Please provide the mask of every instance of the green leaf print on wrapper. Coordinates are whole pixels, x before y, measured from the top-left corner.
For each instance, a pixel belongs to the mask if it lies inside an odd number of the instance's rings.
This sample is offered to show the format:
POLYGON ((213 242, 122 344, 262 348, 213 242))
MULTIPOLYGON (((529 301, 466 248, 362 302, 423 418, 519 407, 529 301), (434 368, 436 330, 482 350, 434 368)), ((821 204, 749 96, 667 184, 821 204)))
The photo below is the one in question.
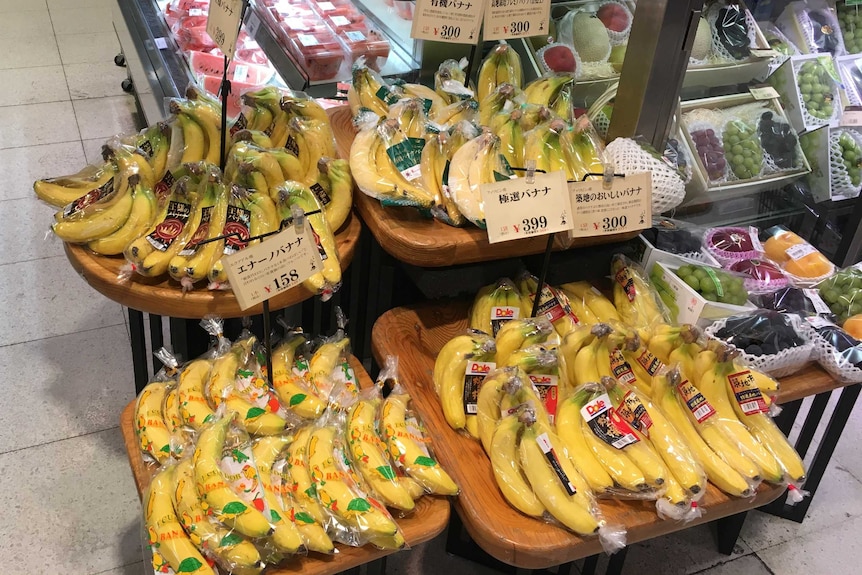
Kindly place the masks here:
POLYGON ((348 505, 347 510, 354 511, 362 512, 366 512, 370 510, 371 506, 369 502, 362 498, 353 498, 348 505))

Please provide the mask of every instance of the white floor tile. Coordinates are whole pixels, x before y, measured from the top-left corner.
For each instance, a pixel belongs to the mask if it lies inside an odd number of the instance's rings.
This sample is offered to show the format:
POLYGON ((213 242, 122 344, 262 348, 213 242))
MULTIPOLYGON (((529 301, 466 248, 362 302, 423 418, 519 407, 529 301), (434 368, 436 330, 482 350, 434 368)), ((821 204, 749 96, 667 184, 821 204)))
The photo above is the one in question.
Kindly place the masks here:
POLYGON ((741 533, 741 539, 756 552, 795 539, 828 529, 835 524, 852 517, 862 517, 862 484, 833 461, 828 468, 802 524, 756 511, 749 513, 741 533))
POLYGON ((102 148, 108 138, 102 137, 82 141, 83 148, 87 163, 92 164, 103 161, 102 154, 102 148))
MULTIPOLYGON (((143 562, 139 561, 131 564, 93 574, 91 575, 139 575, 146 574, 145 568, 143 562)), ((150 567, 150 571, 152 571, 152 567, 150 567)))
POLYGON ((76 122, 75 114, 71 102, 54 102, 50 103, 35 104, 5 107, 0 107, 0 149, 53 143, 74 141, 79 145, 80 135, 76 122))
POLYGON ((86 63, 113 63, 113 59, 120 51, 120 44, 114 31, 97 33, 60 35, 56 39, 63 65, 86 63))
POLYGON ((87 34, 114 31, 110 7, 93 7, 89 8, 50 8, 50 14, 56 35, 71 34, 87 34))
POLYGON ((0 245, 11 247, 0 251, 0 265, 20 262, 61 255, 63 254, 63 248, 61 243, 45 237, 45 229, 53 219, 53 215, 57 210, 34 197, 0 202, 0 210, 6 216, 4 225, 0 227, 0 245))
POLYGON ((778 575, 768 569, 758 557, 754 555, 750 555, 741 557, 706 570, 697 572, 697 575, 778 575))
POLYGON ((45 0, 34 0, 25 2, 21 2, 21 0, 0 0, 0 13, 9 12, 38 11, 47 11, 47 6, 45 0))
POLYGON ((113 97, 76 100, 73 104, 82 140, 101 138, 106 139, 114 135, 138 131, 136 116, 136 107, 134 96, 125 95, 113 97))
POLYGON ((50 258, 0 266, 0 308, 16 311, 5 316, 0 334, 0 345, 6 345, 73 333, 102 327, 121 326, 123 322, 121 306, 95 292, 72 268, 64 255, 50 258))
POLYGON ((59 9, 80 8, 91 8, 110 9, 112 3, 108 0, 48 0, 47 5, 49 10, 54 11, 59 9))
POLYGON ((61 64, 57 43, 52 34, 51 36, 24 38, 10 38, 4 37, 0 38, 0 69, 25 68, 40 66, 52 66, 61 64))
POLYGON ((3 559, 3 575, 61 574, 82 575, 103 571, 140 560, 140 506, 127 461, 119 428, 109 430, 28 449, 0 455, 0 508, 5 509, 7 520, 0 522, 0 555, 3 559))
POLYGON ((857 399, 856 405, 848 421, 836 448, 833 458, 837 465, 849 471, 857 480, 862 481, 862 454, 859 449, 860 441, 862 441, 862 407, 860 407, 862 400, 857 399))
POLYGON ((116 66, 111 60, 105 62, 70 64, 64 65, 65 74, 68 81, 69 91, 72 99, 98 98, 112 96, 124 96, 125 92, 121 89, 121 84, 128 76, 127 69, 116 66))
MULTIPOLYGON (((79 140, 70 142, 4 149, 0 149, 0 201, 14 199, 35 197, 32 186, 36 179, 72 174, 83 168, 87 163, 79 140)), ((0 125, 0 135, 3 129, 0 125)))
POLYGON ((0 17, 0 38, 28 38, 53 37, 54 33, 51 20, 47 11, 22 11, 13 10, 9 11, 4 11, 0 17))
POLYGON ((859 567, 857 558, 862 550, 862 540, 859 536, 862 531, 862 518, 857 517, 841 523, 836 523, 808 535, 759 552, 758 555, 773 573, 783 575, 807 575, 837 573, 856 573, 859 567))
POLYGON ((50 102, 66 101, 70 99, 65 76, 62 66, 41 66, 30 68, 19 68, 0 70, 0 86, 4 86, 0 93, 0 106, 14 106, 24 104, 32 104, 50 102))
POLYGON ((23 364, 29 367, 19 379, 20 385, 8 386, 4 391, 4 403, 16 406, 14 410, 0 411, 0 453, 114 428, 122 410, 134 397, 134 383, 129 342, 124 336, 125 328, 120 325, 112 327, 44 339, 21 344, 0 347, 0 367, 3 373, 15 373, 23 364))

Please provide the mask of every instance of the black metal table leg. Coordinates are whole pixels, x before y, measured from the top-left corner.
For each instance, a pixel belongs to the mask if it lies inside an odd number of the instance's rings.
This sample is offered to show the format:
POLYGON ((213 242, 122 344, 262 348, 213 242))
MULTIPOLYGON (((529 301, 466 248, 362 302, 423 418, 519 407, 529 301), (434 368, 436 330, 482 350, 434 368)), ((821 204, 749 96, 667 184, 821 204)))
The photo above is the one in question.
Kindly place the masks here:
POLYGON ((187 361, 203 354, 207 349, 209 345, 209 335, 199 326, 199 320, 194 320, 170 317, 169 321, 171 337, 171 344, 174 355, 179 355, 182 361, 187 361))
POLYGON ((142 312, 127 307, 128 312, 133 368, 136 396, 145 387, 149 379, 147 365, 147 356, 143 316, 142 312))
POLYGON ((828 404, 832 391, 819 394, 815 396, 796 443, 795 447, 800 456, 804 458, 807 454, 809 448, 828 404))
POLYGON ((452 555, 460 557, 507 574, 514 574, 517 569, 496 559, 486 552, 477 544, 470 537, 463 525, 457 513, 451 513, 450 520, 447 529, 446 552, 452 555))
POLYGON ((581 575, 595 575, 598 563, 599 555, 593 555, 585 558, 583 566, 581 568, 581 575))
MULTIPOLYGON (((150 314, 148 315, 149 321, 150 344, 150 349, 152 353, 163 347, 162 316, 150 314)), ((161 367, 160 361, 153 354, 152 356, 153 374, 157 373, 161 367)))
POLYGON ((803 402, 804 398, 785 404, 781 405, 782 410, 774 419, 775 423, 786 436, 789 436, 793 425, 797 417, 803 402))
POLYGON ((606 572, 606 575, 621 575, 625 559, 628 551, 628 547, 624 547, 624 548, 611 555, 609 561, 606 572))
POLYGON ((717 541, 718 548, 719 552, 725 555, 732 555, 748 512, 743 512, 737 514, 725 517, 712 522, 717 541))

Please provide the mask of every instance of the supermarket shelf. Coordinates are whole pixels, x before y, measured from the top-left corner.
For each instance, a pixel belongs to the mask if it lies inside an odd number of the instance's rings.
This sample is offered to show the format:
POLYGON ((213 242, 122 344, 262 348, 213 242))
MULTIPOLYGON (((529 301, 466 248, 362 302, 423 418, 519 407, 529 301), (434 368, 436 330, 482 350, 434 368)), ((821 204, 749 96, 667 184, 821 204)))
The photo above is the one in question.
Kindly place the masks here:
POLYGON ((166 117, 163 106, 165 98, 181 96, 192 81, 191 73, 162 17, 161 12, 154 0, 117 1, 113 8, 114 25, 141 110, 146 124, 151 125, 166 117))

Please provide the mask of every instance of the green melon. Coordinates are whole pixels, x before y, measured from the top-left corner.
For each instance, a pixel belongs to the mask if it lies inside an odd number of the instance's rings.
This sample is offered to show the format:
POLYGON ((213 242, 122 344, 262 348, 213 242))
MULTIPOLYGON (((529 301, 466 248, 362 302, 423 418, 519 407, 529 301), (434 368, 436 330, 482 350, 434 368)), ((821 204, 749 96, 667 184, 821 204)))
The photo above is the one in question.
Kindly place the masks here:
POLYGON ((596 62, 606 60, 610 51, 610 40, 607 30, 602 22, 596 16, 585 12, 581 12, 574 16, 572 27, 573 39, 573 46, 583 62, 596 62))

